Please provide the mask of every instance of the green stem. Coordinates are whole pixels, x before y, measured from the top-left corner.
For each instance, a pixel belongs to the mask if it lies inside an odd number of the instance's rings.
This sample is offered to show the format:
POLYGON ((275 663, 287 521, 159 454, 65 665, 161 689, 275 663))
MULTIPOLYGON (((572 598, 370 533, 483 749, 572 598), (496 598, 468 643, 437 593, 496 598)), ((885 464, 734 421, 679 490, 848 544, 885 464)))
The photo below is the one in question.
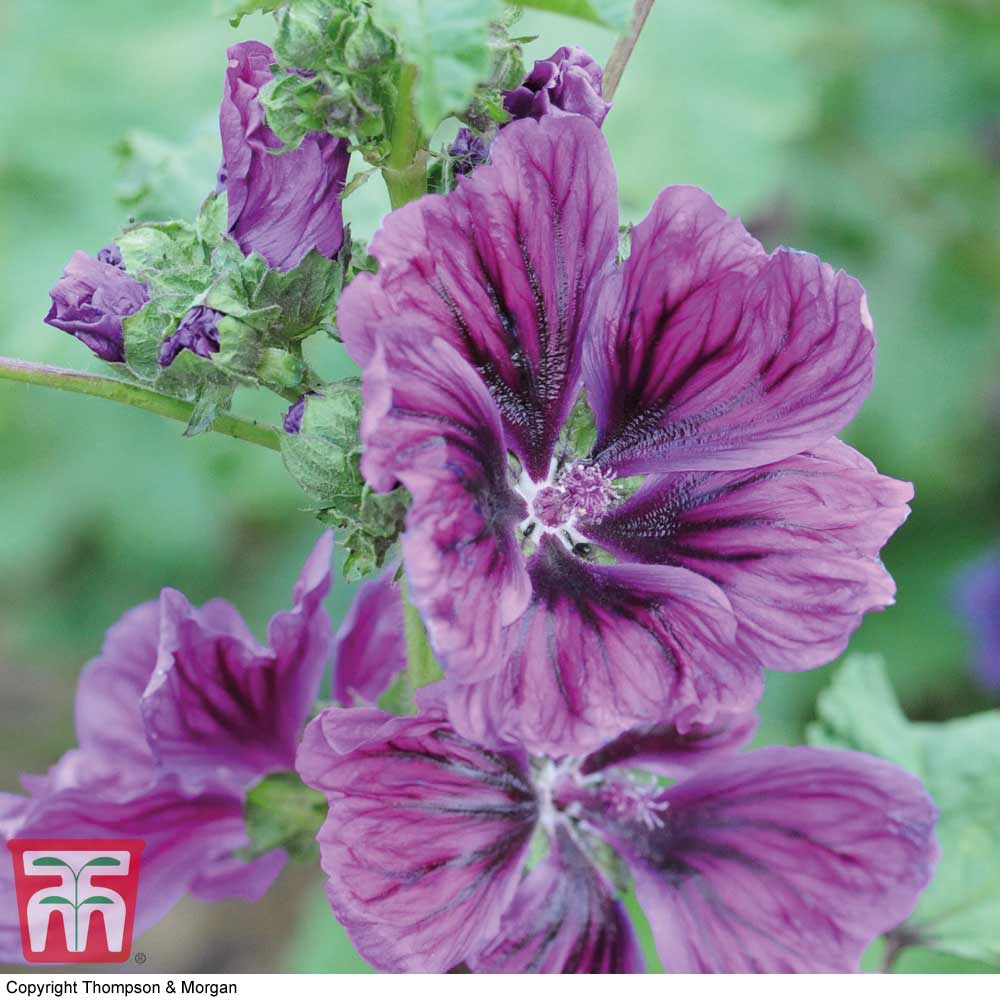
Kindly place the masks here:
POLYGON ((602 91, 604 98, 610 101, 613 97, 655 0, 636 0, 630 25, 628 29, 617 41, 610 55, 603 74, 602 91))
MULTIPOLYGON (((191 403, 113 378, 14 359, 0 356, 0 378, 30 384, 65 390, 102 398, 125 404, 185 423, 189 422, 194 408, 191 403)), ((275 427, 229 415, 220 415, 213 421, 210 430, 263 447, 275 450, 280 450, 280 435, 275 427)))
POLYGON ((427 154, 421 150, 422 138, 413 112, 413 90, 416 77, 416 68, 406 63, 401 68, 398 83, 398 94, 390 139, 391 148, 382 171, 393 210, 427 193, 427 154))

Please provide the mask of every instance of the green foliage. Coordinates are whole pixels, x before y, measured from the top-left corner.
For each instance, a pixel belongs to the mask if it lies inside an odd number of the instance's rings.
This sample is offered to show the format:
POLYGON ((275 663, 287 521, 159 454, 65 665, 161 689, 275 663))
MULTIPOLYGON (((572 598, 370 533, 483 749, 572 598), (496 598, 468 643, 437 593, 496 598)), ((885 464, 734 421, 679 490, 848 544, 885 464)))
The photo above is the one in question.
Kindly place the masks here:
POLYGON ((997 831, 1000 827, 1000 711, 991 711, 942 723, 910 723, 899 708, 879 656, 851 656, 839 670, 832 685, 818 700, 818 721, 809 727, 808 740, 815 745, 860 750, 892 760, 922 778, 941 811, 937 830, 942 857, 934 878, 911 917, 889 937, 905 945, 912 944, 964 958, 1000 964, 1000 943, 995 932, 1000 923, 1000 853, 997 849, 997 831))
POLYGON ((355 378, 325 386, 317 395, 307 396, 300 432, 282 437, 282 456, 287 470, 311 500, 320 519, 338 529, 338 540, 348 553, 343 572, 349 578, 365 576, 383 567, 401 532, 408 501, 405 491, 399 488, 388 494, 376 494, 365 482, 360 469, 361 446, 359 438, 361 403, 360 383, 355 378))
POLYGON ((403 58, 417 69, 418 74, 414 97, 414 108, 419 124, 426 134, 430 134, 447 115, 464 111, 471 101, 478 85, 489 76, 492 64, 490 41, 491 25, 501 16, 500 0, 379 0, 377 11, 379 22, 394 31, 399 41, 403 58))
POLYGON ((245 853, 245 857, 254 858, 278 848, 284 849, 292 860, 303 862, 315 862, 318 857, 316 835, 326 817, 327 805, 325 796, 304 785, 295 771, 281 771, 269 774, 248 791, 244 807, 244 819, 250 844, 245 853))
POLYGON ((388 130, 387 115, 395 103, 397 69, 394 38, 373 19, 367 0, 300 0, 282 6, 277 14, 278 28, 274 48, 279 67, 274 79, 260 94, 270 128, 290 147, 297 146, 307 132, 325 130, 338 136, 355 137, 364 155, 377 163, 383 150, 379 140, 388 130), (308 70, 311 75, 305 78, 295 71, 308 70))
POLYGON ((631 0, 514 0, 521 6, 561 14, 588 21, 619 31, 627 27, 633 4, 631 0))

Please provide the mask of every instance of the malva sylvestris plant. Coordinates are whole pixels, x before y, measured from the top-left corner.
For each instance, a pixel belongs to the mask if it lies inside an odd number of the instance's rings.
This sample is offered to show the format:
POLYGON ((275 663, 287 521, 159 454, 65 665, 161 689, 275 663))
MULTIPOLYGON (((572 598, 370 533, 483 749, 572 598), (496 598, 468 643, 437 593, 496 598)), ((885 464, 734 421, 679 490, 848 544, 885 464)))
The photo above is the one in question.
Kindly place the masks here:
MULTIPOLYGON (((182 896, 260 898, 288 858, 321 862, 332 908, 365 959, 382 971, 641 972, 646 962, 624 900, 633 891, 669 972, 854 972, 874 939, 919 940, 907 923, 937 864, 936 806, 918 778, 899 765, 855 750, 772 746, 749 750, 766 671, 818 669, 840 654, 865 613, 891 605, 895 589, 878 553, 907 515, 912 493, 836 437, 867 398, 874 374, 875 328, 861 284, 811 255, 781 248, 771 253, 699 188, 668 186, 622 241, 614 167, 601 128, 652 1, 639 0, 605 68, 571 44, 526 68, 511 17, 495 6, 457 1, 468 37, 456 39, 421 5, 325 0, 307 5, 239 3, 233 16, 276 6, 276 47, 245 40, 220 57, 222 168, 196 219, 132 223, 94 256, 77 251, 53 288, 48 321, 113 366, 111 378, 3 359, 2 377, 100 395, 278 451, 328 531, 307 559, 288 611, 275 614, 262 645, 227 601, 193 607, 175 590, 126 613, 79 678, 76 749, 0 802, 0 834, 142 836, 146 841, 136 930, 142 934, 182 896), (350 193, 377 169, 393 206, 368 248, 349 236, 350 193), (335 537, 349 578, 367 577, 338 631, 324 610, 335 537), (331 383, 312 365, 309 338, 326 334, 344 342, 359 377, 331 383), (286 408, 280 430, 230 413, 236 388, 276 393, 286 408), (438 150, 429 140, 444 119, 459 121, 438 150)), ((21 959, 10 867, 0 867, 0 959, 21 959)))

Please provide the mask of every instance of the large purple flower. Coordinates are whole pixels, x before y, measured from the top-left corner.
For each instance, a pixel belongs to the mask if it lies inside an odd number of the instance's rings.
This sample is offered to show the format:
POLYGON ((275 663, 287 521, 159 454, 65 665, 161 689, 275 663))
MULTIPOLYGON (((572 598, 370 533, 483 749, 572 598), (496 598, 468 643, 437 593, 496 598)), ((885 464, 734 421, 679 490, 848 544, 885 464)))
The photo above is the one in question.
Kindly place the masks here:
MULTIPOLYGON (((0 795, 0 836, 4 845, 12 837, 139 837, 145 839, 135 932, 146 931, 187 892, 205 900, 236 896, 255 900, 264 893, 284 864, 284 851, 272 851, 248 862, 236 853, 248 846, 242 805, 247 786, 268 772, 293 767, 298 738, 316 696, 332 649, 332 630, 321 601, 329 589, 332 537, 327 533, 311 554, 294 589, 294 607, 271 618, 266 647, 256 640, 232 605, 220 599, 194 609, 178 591, 165 590, 159 600, 134 608, 109 630, 102 653, 84 669, 77 692, 76 719, 79 748, 68 752, 45 776, 22 779, 28 796, 0 795)), ((8 860, 0 857, 0 961, 20 961, 17 913, 8 860)))
POLYGON ((52 305, 45 319, 46 323, 75 337, 101 359, 111 362, 124 361, 123 319, 139 311, 149 299, 145 286, 126 274, 117 246, 101 249, 97 259, 81 251, 74 253, 59 280, 50 292, 52 305))
POLYGON ((272 78, 273 53, 269 47, 254 40, 231 46, 220 113, 223 159, 220 171, 228 198, 228 230, 246 254, 257 250, 272 268, 293 269, 313 247, 326 257, 334 257, 343 242, 343 227, 341 199, 349 161, 348 141, 319 131, 307 134, 298 148, 286 153, 274 154, 284 144, 266 125, 264 111, 257 94, 272 78))
POLYGON ((583 753, 634 725, 673 720, 680 728, 752 705, 761 691, 760 665, 786 670, 812 669, 840 653, 865 612, 891 604, 895 588, 877 553, 906 515, 911 486, 880 476, 868 461, 832 436, 852 418, 871 388, 874 357, 872 324, 861 285, 810 255, 781 249, 771 254, 697 188, 667 188, 632 234, 630 257, 618 267, 617 192, 609 150, 597 126, 575 115, 512 123, 493 144, 493 165, 480 168, 447 196, 427 196, 390 214, 372 244, 379 273, 359 275, 343 295, 337 315, 346 346, 364 368, 363 472, 377 490, 402 482, 414 497, 402 548, 412 596, 450 683, 450 717, 465 736, 494 743, 524 742, 531 751, 583 753), (576 451, 584 398, 593 411, 593 445, 576 451))
POLYGON ((650 922, 658 952, 669 972, 854 972, 866 945, 907 918, 931 874, 938 853, 933 831, 937 810, 916 778, 877 758, 847 751, 774 747, 743 754, 732 753, 752 728, 750 717, 730 717, 682 734, 669 724, 636 729, 589 757, 531 758, 518 748, 486 748, 456 733, 433 689, 424 689, 420 716, 397 718, 371 708, 328 709, 308 725, 297 764, 304 781, 329 797, 329 816, 318 836, 331 904, 364 958, 384 971, 441 972, 464 962, 475 972, 641 972, 642 958, 613 877, 627 870, 650 922), (669 787, 635 775, 636 764, 683 780, 669 787))
POLYGON ((981 680, 992 689, 1000 691, 1000 548, 964 570, 958 581, 957 594, 959 610, 967 625, 971 636, 976 670, 981 680))

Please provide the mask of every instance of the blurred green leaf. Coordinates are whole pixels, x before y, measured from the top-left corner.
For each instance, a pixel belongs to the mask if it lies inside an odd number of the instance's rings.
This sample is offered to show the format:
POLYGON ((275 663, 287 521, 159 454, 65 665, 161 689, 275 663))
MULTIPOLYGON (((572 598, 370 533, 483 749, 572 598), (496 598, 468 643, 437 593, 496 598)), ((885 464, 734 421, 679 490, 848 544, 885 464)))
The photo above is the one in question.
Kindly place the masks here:
POLYGON ((558 13, 599 24, 617 31, 622 31, 628 25, 633 4, 630 0, 514 0, 518 5, 554 13, 558 13))
POLYGON ((855 655, 847 660, 818 702, 818 721, 809 727, 808 740, 814 745, 860 750, 892 760, 922 779, 941 811, 936 830, 943 854, 933 880, 912 916, 889 937, 955 956, 1000 964, 1000 942, 995 931, 1000 924, 1000 711, 991 711, 943 723, 910 723, 901 713, 879 657, 855 655))
POLYGON ((473 96, 477 85, 488 77, 491 71, 490 26, 501 14, 500 0, 379 0, 376 9, 379 22, 396 33, 405 59, 416 67, 418 75, 415 90, 414 102, 417 119, 426 134, 430 134, 446 116, 463 111, 473 96))

